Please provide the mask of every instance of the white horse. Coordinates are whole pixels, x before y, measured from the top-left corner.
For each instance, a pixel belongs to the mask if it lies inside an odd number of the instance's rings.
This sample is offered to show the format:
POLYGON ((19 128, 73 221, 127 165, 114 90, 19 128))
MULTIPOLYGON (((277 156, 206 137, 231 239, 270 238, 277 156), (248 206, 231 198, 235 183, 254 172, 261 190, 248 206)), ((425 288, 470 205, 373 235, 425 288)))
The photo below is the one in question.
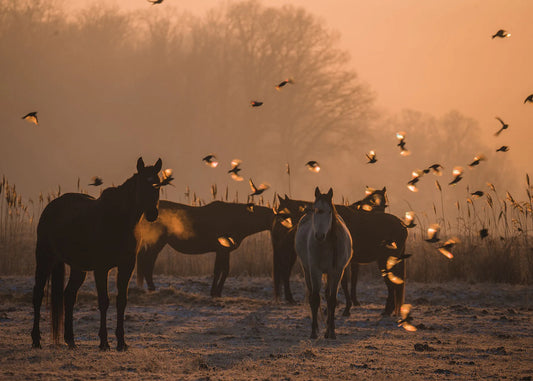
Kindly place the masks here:
POLYGON ((327 326, 325 338, 336 339, 334 317, 337 300, 338 289, 345 269, 350 262, 352 255, 352 238, 343 220, 337 213, 332 200, 333 192, 330 188, 327 194, 322 194, 317 186, 315 190, 315 200, 311 210, 306 213, 299 221, 295 239, 295 248, 303 268, 309 297, 309 302, 312 314, 312 329, 311 338, 317 338, 317 331, 318 327, 317 314, 320 304, 320 292, 323 273, 327 278, 326 288, 327 308, 327 326))

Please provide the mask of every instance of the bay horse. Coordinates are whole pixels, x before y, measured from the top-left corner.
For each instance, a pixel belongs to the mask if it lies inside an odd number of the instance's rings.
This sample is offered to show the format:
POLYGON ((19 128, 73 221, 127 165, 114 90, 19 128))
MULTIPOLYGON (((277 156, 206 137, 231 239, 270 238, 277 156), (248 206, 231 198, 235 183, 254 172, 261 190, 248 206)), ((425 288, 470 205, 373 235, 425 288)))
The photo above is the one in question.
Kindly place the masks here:
MULTIPOLYGON (((402 221, 395 216, 384 212, 377 212, 355 209, 353 204, 349 206, 335 205, 337 211, 343 219, 352 236, 353 241, 358 243, 354 246, 350 269, 351 276, 350 283, 350 290, 348 290, 348 277, 346 272, 342 284, 347 304, 343 315, 347 316, 352 305, 360 305, 356 296, 356 287, 359 264, 377 263, 380 270, 388 271, 386 267, 388 256, 394 256, 400 258, 404 257, 407 231, 402 221), (388 247, 386 244, 394 242, 396 246, 395 250, 388 247)), ((278 294, 283 283, 286 298, 289 303, 294 302, 290 288, 290 274, 296 258, 294 247, 295 228, 288 229, 279 226, 272 229, 272 240, 278 242, 273 244, 274 252, 274 289, 278 294), (277 277, 280 285, 276 287, 277 277), (276 271, 280 274, 276 277, 276 271)), ((387 277, 383 277, 388 290, 388 295, 383 315, 399 314, 404 300, 405 288, 405 283, 395 284, 387 277)), ((279 197, 278 211, 286 210, 293 221, 298 221, 311 204, 311 202, 289 199, 285 194, 285 198, 279 197)), ((394 274, 401 279, 405 279, 405 263, 403 259, 393 270, 394 274)), ((278 219, 273 224, 279 224, 278 219)))
POLYGON ((252 204, 229 203, 220 201, 215 201, 200 207, 192 206, 161 200, 159 204, 159 218, 151 224, 141 219, 135 230, 139 245, 139 252, 137 258, 137 286, 142 287, 145 278, 149 290, 156 290, 153 281, 153 269, 158 255, 167 244, 177 251, 184 254, 201 254, 211 252, 216 252, 213 281, 210 293, 213 297, 221 296, 224 283, 229 272, 230 260, 230 253, 240 246, 244 238, 255 233, 270 229, 274 218, 273 209, 252 204), (219 239, 223 237, 227 238, 224 246, 219 239))
POLYGON ((136 242, 133 230, 142 216, 149 221, 155 221, 158 216, 158 207, 160 183, 158 174, 162 165, 161 158, 152 166, 146 166, 140 157, 137 162, 137 172, 120 186, 105 189, 98 199, 79 193, 67 193, 49 203, 42 212, 37 229, 35 284, 33 291, 34 320, 31 335, 34 348, 41 348, 39 323, 41 306, 45 284, 51 274, 51 311, 52 337, 55 344, 59 344, 60 332, 64 314, 64 339, 70 349, 76 347, 73 331, 73 308, 79 288, 85 280, 87 271, 94 271, 100 313, 99 346, 101 350, 109 349, 106 321, 107 310, 109 305, 108 289, 108 273, 111 268, 118 267, 117 282, 118 293, 116 301, 117 311, 117 324, 116 328, 117 350, 122 351, 127 349, 124 338, 124 313, 127 301, 127 287, 135 265, 136 253, 136 242), (64 288, 65 264, 70 265, 70 276, 66 288, 64 288))
POLYGON ((320 305, 320 291, 322 283, 322 275, 326 274, 327 327, 324 338, 336 339, 334 318, 337 301, 338 288, 345 269, 348 265, 352 256, 352 238, 343 220, 338 214, 332 201, 333 191, 330 187, 327 194, 322 194, 317 186, 315 190, 315 201, 309 211, 299 220, 295 237, 295 248, 304 272, 312 316, 312 329, 311 338, 316 339, 318 326, 317 315, 320 305))

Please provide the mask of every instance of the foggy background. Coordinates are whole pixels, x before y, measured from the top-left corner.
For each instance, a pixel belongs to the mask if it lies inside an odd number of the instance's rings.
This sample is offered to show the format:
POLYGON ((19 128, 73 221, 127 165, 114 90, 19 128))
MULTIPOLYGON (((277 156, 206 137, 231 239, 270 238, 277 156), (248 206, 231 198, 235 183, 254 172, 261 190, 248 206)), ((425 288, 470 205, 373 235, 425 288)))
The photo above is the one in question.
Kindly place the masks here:
POLYGON ((105 186, 118 185, 134 173, 137 156, 152 164, 160 156, 164 167, 174 169, 175 187, 166 187, 162 198, 183 202, 186 185, 206 202, 211 201, 210 184, 217 184, 220 197, 228 185, 230 201, 238 191, 241 203, 250 191, 247 178, 272 185, 264 200, 272 200, 274 192, 289 193, 285 163, 291 166, 292 197, 311 199, 315 185, 334 188, 337 203, 342 195, 352 202, 363 197, 365 185, 377 188, 387 186, 392 213, 402 215, 405 210, 426 211, 442 204, 434 180, 441 182, 446 207, 455 208, 453 201, 466 202, 467 189, 487 191, 487 181, 523 200, 525 173, 531 170, 531 154, 533 106, 522 102, 533 90, 531 67, 533 26, 527 16, 533 14, 532 2, 465 1, 458 3, 382 2, 370 5, 362 2, 279 1, 167 1, 155 7, 144 1, 93 2, 17 1, 0 0, 0 170, 24 197, 36 197, 41 192, 76 190, 78 176, 84 189, 96 197, 100 190, 86 185, 95 174, 103 178, 105 186), (438 162, 445 167, 444 177, 425 176, 419 183, 420 193, 411 193, 406 187, 412 171, 438 162), (227 173, 231 159, 241 158, 244 182, 234 182, 227 173), (453 165, 465 167, 464 180, 454 187, 448 187, 453 165), (395 132, 405 131, 410 157, 400 157, 395 132), (200 158, 215 152, 221 164, 215 170, 204 165, 200 158), (323 170, 318 174, 310 173, 303 165, 309 160, 318 160, 323 170), (39 127, 20 119, 29 111, 38 111, 39 127), (479 152, 488 158, 472 171, 466 167, 479 152), (501 116, 511 127, 497 138, 492 135, 501 127, 495 116, 501 116), (489 38, 501 27, 513 34, 505 40, 489 38), (378 163, 366 165, 365 153, 372 149, 377 152, 378 163), (296 82, 277 92, 273 86, 291 76, 296 82), (251 99, 265 102, 261 108, 248 107, 251 99), (503 144, 511 147, 508 153, 493 152, 503 144))

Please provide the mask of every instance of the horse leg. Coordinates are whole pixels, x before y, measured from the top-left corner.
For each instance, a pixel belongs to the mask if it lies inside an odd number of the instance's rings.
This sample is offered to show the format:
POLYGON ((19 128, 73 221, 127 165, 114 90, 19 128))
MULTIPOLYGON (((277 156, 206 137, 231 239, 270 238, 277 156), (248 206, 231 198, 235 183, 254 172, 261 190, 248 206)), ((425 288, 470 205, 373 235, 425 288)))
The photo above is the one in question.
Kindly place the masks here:
POLYGON ((290 304, 297 304, 293 297, 290 287, 290 276, 297 257, 296 251, 291 247, 288 263, 288 265, 284 267, 283 278, 284 288, 284 292, 286 301, 290 304))
POLYGON ((73 331, 73 309, 77 296, 78 291, 84 281, 86 276, 86 272, 77 270, 74 270, 71 268, 69 280, 65 290, 64 298, 65 312, 64 339, 70 349, 76 348, 73 331))
POLYGON ((331 339, 336 339, 335 330, 335 324, 334 319, 335 311, 337 303, 337 296, 339 281, 338 277, 334 276, 330 276, 328 273, 328 284, 326 298, 327 296, 327 327, 326 332, 324 337, 331 339))
POLYGON ((351 264, 351 300, 353 305, 355 306, 359 306, 361 305, 357 298, 356 289, 358 277, 359 263, 357 263, 352 257, 351 264))
POLYGON ((100 314, 100 327, 99 332, 100 344, 99 346, 100 350, 108 350, 110 347, 108 341, 106 318, 107 310, 109 306, 108 285, 108 270, 95 270, 94 274, 98 297, 98 303, 100 314))
POLYGON ((351 297, 350 296, 348 286, 349 273, 349 269, 348 266, 343 274, 343 276, 341 282, 342 287, 345 298, 346 303, 345 308, 343 312, 343 316, 350 316, 350 309, 352 305, 351 297))
POLYGON ((46 256, 47 254, 42 244, 38 240, 36 250, 36 259, 35 282, 32 299, 33 300, 34 316, 33 328, 31 333, 32 341, 32 348, 41 348, 40 339, 41 339, 40 332, 40 310, 44 293, 44 287, 50 275, 53 265, 51 258, 46 256))
MULTIPOLYGON (((390 316, 394 309, 395 305, 395 298, 394 294, 395 284, 390 281, 388 277, 383 278, 388 290, 388 294, 384 311, 382 312, 382 316, 390 316)), ((385 261, 381 259, 377 261, 380 272, 386 271, 386 265, 385 261)))
POLYGON ((398 270, 396 276, 398 276, 405 281, 400 284, 394 284, 394 315, 400 315, 400 310, 403 303, 404 305, 405 292, 406 272, 406 268, 405 259, 395 266, 398 270))
POLYGON ((311 339, 316 339, 318 330, 318 318, 317 320, 320 304, 320 299, 321 277, 321 273, 315 274, 310 274, 310 279, 308 283, 309 297, 309 301, 312 314, 312 328, 311 339))
POLYGON ((211 292, 211 297, 220 297, 221 295, 224 283, 229 271, 230 252, 225 250, 226 251, 217 251, 216 254, 214 276, 211 292))
POLYGON ((278 302, 281 291, 282 274, 282 269, 281 260, 280 256, 282 255, 282 250, 273 244, 273 271, 274 295, 275 301, 278 302))
POLYGON ((135 264, 134 260, 130 263, 118 266, 117 285, 118 291, 116 303, 117 311, 117 324, 115 333, 117 338, 117 351, 125 351, 129 347, 125 344, 124 335, 124 314, 127 301, 127 296, 128 286, 135 264))

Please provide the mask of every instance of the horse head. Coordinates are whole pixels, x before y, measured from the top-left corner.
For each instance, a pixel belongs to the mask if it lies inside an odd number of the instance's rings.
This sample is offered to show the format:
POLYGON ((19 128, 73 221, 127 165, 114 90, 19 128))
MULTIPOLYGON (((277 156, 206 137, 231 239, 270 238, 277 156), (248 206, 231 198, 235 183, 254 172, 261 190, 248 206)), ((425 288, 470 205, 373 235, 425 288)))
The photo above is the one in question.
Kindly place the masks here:
POLYGON ((315 188, 315 200, 313 204, 312 215, 312 225, 314 237, 319 241, 324 241, 332 226, 333 220, 335 217, 335 208, 332 201, 333 191, 330 187, 328 192, 324 194, 321 193, 318 187, 315 188))
POLYGON ((152 222, 156 220, 158 216, 158 212, 159 192, 161 184, 160 183, 159 173, 162 167, 162 163, 161 159, 158 159, 154 166, 145 166, 143 159, 140 157, 137 162, 136 191, 136 199, 137 205, 144 214, 146 219, 150 222, 152 222))

